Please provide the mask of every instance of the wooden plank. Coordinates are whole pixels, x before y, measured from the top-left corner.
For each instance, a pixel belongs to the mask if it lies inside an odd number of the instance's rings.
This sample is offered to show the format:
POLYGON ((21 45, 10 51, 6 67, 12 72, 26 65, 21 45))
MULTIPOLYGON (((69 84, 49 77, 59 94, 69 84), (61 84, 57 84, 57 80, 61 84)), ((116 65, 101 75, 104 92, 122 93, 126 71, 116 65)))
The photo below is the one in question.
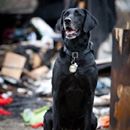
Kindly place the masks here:
POLYGON ((115 42, 113 46, 113 50, 112 65, 112 81, 111 96, 111 100, 110 119, 110 129, 113 130, 130 130, 130 30, 116 29, 114 30, 115 42))
POLYGON ((40 67, 35 69, 29 72, 28 71, 24 71, 24 75, 25 74, 34 80, 38 80, 39 79, 44 78, 49 71, 48 67, 46 66, 42 66, 40 67))

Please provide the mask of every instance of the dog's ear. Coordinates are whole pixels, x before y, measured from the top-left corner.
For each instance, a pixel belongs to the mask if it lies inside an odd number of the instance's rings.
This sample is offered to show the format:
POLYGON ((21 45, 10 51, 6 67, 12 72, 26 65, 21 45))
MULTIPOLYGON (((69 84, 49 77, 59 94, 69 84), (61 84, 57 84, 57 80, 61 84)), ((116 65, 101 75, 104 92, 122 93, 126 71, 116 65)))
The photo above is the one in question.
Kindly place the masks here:
POLYGON ((58 32, 62 32, 63 30, 63 15, 65 11, 66 10, 62 11, 60 18, 58 19, 56 24, 55 27, 55 31, 58 32))
POLYGON ((92 30, 97 24, 98 23, 96 18, 89 12, 85 9, 84 8, 85 16, 84 24, 83 29, 85 33, 86 31, 86 33, 92 30))
POLYGON ((57 21, 56 25, 55 26, 55 31, 57 32, 61 32, 62 28, 61 22, 61 18, 60 17, 57 21))

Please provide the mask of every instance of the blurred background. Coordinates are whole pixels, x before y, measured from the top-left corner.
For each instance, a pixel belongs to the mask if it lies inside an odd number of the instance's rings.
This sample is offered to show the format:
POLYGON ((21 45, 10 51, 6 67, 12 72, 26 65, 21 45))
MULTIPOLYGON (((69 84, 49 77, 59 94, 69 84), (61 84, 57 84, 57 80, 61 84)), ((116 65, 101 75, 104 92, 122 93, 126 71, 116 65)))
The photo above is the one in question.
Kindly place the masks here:
POLYGON ((84 8, 88 9, 98 20, 98 25, 91 33, 91 40, 94 44, 96 62, 97 62, 99 73, 99 77, 95 94, 94 106, 93 110, 99 120, 98 129, 109 129, 109 120, 110 100, 111 78, 111 63, 113 39, 113 28, 130 28, 130 0, 0 0, 0 130, 31 130, 35 129, 42 130, 44 125, 43 118, 44 114, 48 108, 52 105, 51 85, 52 71, 54 62, 59 51, 63 44, 62 39, 60 33, 56 32, 55 25, 63 10, 73 7, 84 8))

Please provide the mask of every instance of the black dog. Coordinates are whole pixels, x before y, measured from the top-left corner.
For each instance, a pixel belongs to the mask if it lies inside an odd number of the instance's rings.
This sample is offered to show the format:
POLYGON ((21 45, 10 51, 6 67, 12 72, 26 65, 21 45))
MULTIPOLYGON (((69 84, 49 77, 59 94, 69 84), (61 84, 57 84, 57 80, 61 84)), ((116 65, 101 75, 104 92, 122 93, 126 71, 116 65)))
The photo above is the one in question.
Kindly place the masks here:
POLYGON ((93 53, 92 46, 91 42, 89 41, 90 37, 90 32, 97 24, 96 20, 88 11, 84 9, 73 8, 63 11, 61 18, 58 22, 58 28, 61 30, 64 43, 64 45, 58 57, 54 66, 52 82, 53 105, 51 109, 45 114, 45 120, 44 118, 45 125, 44 130, 96 130, 97 120, 92 111, 93 101, 94 97, 94 93, 97 82, 97 78, 98 74, 93 53))

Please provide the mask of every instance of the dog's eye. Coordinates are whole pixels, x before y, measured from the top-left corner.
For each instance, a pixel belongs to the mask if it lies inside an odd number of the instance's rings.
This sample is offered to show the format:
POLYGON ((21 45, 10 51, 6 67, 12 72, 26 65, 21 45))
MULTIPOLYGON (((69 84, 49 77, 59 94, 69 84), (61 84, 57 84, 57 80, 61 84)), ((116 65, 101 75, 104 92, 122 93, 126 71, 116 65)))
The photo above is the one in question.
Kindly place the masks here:
POLYGON ((64 15, 64 17, 68 16, 69 14, 69 12, 66 12, 64 15))
POLYGON ((74 13, 75 16, 80 16, 82 14, 78 13, 80 12, 76 10, 74 13))

